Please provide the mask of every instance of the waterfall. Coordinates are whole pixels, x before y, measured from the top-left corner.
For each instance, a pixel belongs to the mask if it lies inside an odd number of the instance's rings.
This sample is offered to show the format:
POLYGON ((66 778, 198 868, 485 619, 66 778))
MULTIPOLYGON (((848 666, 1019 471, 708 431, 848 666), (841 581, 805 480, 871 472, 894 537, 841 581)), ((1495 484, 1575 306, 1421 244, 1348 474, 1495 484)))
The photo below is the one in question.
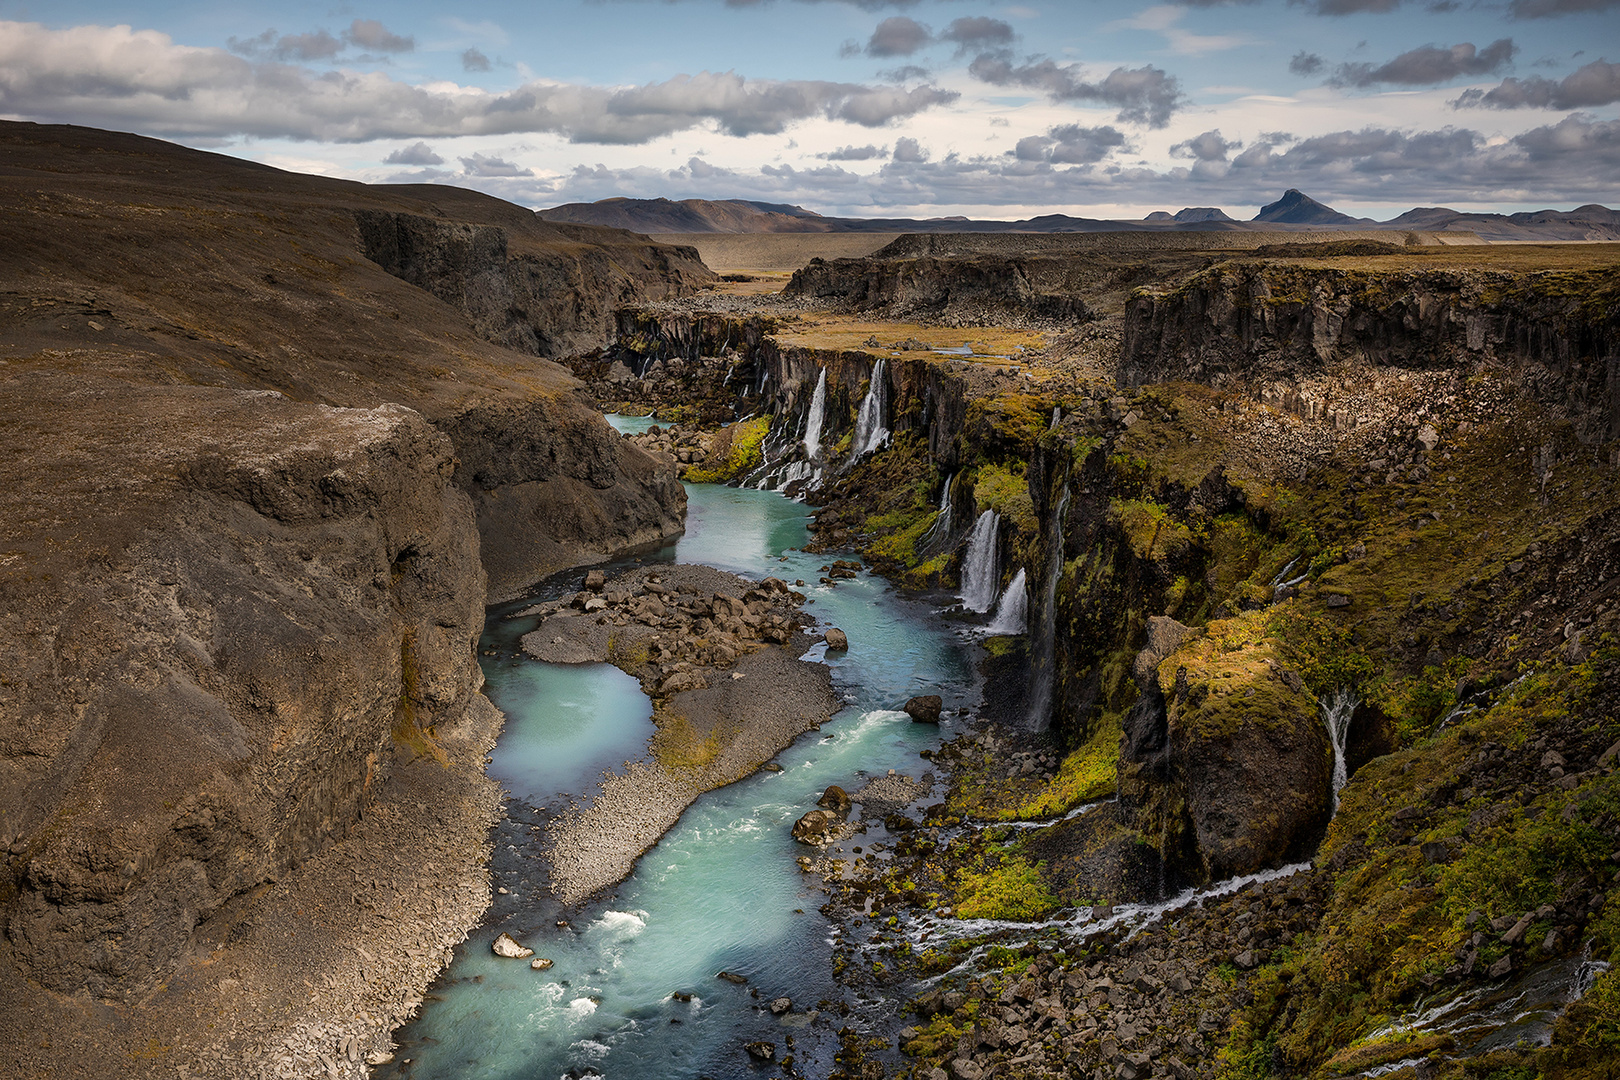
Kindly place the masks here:
POLYGON ((995 600, 1000 573, 999 562, 999 516, 994 510, 985 510, 980 515, 970 536, 964 558, 961 577, 962 586, 961 599, 969 610, 979 613, 988 611, 995 600))
POLYGON ((1050 428, 1054 429, 1058 427, 1061 419, 1061 406, 1054 406, 1053 414, 1051 419, 1050 428))
POLYGON ((1336 815, 1340 800, 1340 792, 1347 782, 1347 763, 1345 759, 1345 743, 1352 716, 1360 702, 1349 689, 1341 689, 1328 696, 1322 704, 1322 711, 1333 748, 1332 787, 1332 811, 1336 815))
POLYGON ((884 360, 879 358, 872 372, 868 392, 860 407, 852 440, 852 461, 884 444, 890 435, 885 425, 888 408, 888 396, 884 360))
POLYGON ((989 635, 1020 635, 1026 632, 1027 602, 1026 575, 1024 569, 1020 568, 1002 595, 987 630, 989 635))
POLYGON ((1049 727, 1055 679, 1056 594, 1063 565, 1063 522, 1069 503, 1069 489, 1065 481, 1053 521, 1053 536, 1046 574, 1044 606, 1040 611, 1041 624, 1034 633, 1031 645, 1031 686, 1028 717, 1032 728, 1039 733, 1049 727))
POLYGON ((826 368, 821 368, 810 405, 804 437, 804 445, 808 459, 814 460, 820 454, 820 441, 824 420, 826 404, 826 368))
POLYGON ((948 538, 952 529, 952 506, 950 494, 955 473, 946 478, 941 500, 940 509, 933 522, 923 536, 921 546, 925 549, 948 538))

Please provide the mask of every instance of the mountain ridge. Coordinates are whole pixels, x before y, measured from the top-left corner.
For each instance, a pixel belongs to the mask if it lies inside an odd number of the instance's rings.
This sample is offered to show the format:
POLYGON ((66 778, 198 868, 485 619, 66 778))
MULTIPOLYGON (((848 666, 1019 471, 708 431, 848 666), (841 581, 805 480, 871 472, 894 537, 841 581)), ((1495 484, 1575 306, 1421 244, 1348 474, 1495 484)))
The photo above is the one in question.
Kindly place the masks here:
POLYGON ((825 233, 829 232, 1036 233, 1150 231, 1213 231, 1304 228, 1404 229, 1473 232, 1489 242, 1620 241, 1620 211, 1592 203, 1567 211, 1547 209, 1509 214, 1468 212, 1442 207, 1417 207, 1385 222, 1349 216, 1293 188, 1267 205, 1250 221, 1236 221, 1216 207, 1187 207, 1173 214, 1159 210, 1140 220, 1085 218, 1057 212, 1009 221, 949 217, 927 218, 849 218, 823 215, 796 205, 745 200, 611 198, 591 203, 572 203, 535 211, 538 217, 549 222, 603 225, 644 233, 825 233))

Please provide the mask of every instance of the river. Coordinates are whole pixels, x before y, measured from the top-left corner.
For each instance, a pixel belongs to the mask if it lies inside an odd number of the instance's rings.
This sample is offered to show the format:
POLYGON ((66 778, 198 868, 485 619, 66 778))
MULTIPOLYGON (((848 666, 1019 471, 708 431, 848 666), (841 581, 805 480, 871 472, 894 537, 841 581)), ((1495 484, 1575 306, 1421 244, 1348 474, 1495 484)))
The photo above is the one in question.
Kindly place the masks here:
POLYGON ((822 730, 807 733, 775 759, 782 772, 762 772, 700 798, 610 897, 580 910, 565 910, 548 896, 537 856, 546 820, 569 797, 587 793, 601 773, 642 755, 651 731, 650 706, 633 679, 610 667, 547 665, 520 655, 517 641, 535 619, 507 617, 538 599, 576 590, 581 573, 562 574, 522 601, 490 609, 480 650, 490 696, 509 718, 488 770, 508 790, 507 819, 497 828, 492 873, 501 894, 432 989, 418 1019, 400 1032, 398 1060, 377 1075, 417 1078, 552 1078, 589 1075, 666 1080, 759 1076, 743 1045, 758 1040, 777 1045, 778 1066, 792 1036, 796 1067, 812 1075, 830 1072, 838 1027, 872 1016, 872 1003, 860 1002, 850 1019, 807 1011, 845 996, 829 975, 837 928, 817 910, 825 897, 793 861, 807 850, 791 841, 788 829, 830 783, 853 790, 890 769, 917 777, 928 766, 917 754, 951 735, 958 719, 937 730, 895 711, 911 695, 939 692, 948 712, 976 704, 975 648, 935 614, 951 597, 907 597, 868 573, 833 586, 814 585, 831 557, 798 550, 808 539, 806 507, 773 493, 690 484, 686 533, 676 543, 638 561, 701 563, 746 575, 805 581, 806 612, 849 635, 848 654, 825 659, 819 644, 806 657, 829 662, 845 707, 822 730), (556 963, 548 972, 491 955, 490 942, 503 930, 556 963), (793 999, 793 1011, 778 1019, 766 1007, 780 995, 793 999), (747 986, 716 978, 721 970, 747 977, 747 986))

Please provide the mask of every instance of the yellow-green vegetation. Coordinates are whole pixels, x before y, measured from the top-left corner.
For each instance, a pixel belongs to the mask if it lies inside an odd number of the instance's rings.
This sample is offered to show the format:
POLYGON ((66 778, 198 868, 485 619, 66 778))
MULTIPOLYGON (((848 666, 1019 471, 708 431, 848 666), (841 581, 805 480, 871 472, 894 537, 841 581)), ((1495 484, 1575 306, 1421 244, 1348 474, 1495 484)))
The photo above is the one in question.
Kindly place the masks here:
POLYGON ((999 816, 1000 820, 1049 818, 1065 813, 1077 806, 1111 796, 1116 788, 1121 732, 1120 715, 1111 713, 1103 716, 1086 742, 1066 757, 1057 775, 1043 791, 999 816))
POLYGON ((1269 612, 1257 611, 1210 623, 1205 634, 1188 640, 1160 667, 1160 687, 1172 701, 1171 725, 1202 739, 1226 739, 1241 729, 1290 730, 1315 719, 1317 704, 1296 674, 1293 680, 1278 640, 1271 633, 1269 612), (1188 690, 1184 697, 1176 697, 1174 681, 1177 668, 1185 668, 1188 690))
POLYGON ((656 760, 669 771, 685 771, 700 770, 712 763, 719 754, 720 742, 716 731, 703 736, 685 715, 676 713, 656 717, 656 730, 650 744, 650 748, 656 760))
POLYGON ((1177 520, 1162 506, 1149 500, 1117 500, 1110 506, 1110 512, 1136 557, 1145 560, 1169 560, 1183 555, 1192 544, 1192 533, 1186 525, 1177 520))
POLYGON ((419 696, 419 662, 416 649, 416 636, 414 630, 407 630, 402 636, 400 650, 401 688, 391 732, 393 741, 411 751, 414 758, 431 757, 443 765, 448 765, 448 756, 437 740, 435 731, 432 726, 423 727, 419 722, 417 707, 419 696))
POLYGON ((960 917, 1027 921, 1041 918, 1056 908, 1059 903, 1047 889, 1040 867, 1015 851, 1006 848, 987 852, 975 858, 972 864, 960 870, 956 883, 955 913, 960 917))
POLYGON ((1045 432, 1050 428, 1052 411, 1055 405, 1072 403, 1059 399, 1030 393, 1008 393, 969 400, 966 418, 966 430, 979 433, 980 440, 992 455, 1010 457, 1020 461, 1026 460, 1045 432))
POLYGON ((1576 1045, 1584 1049, 1603 1049, 1620 1056, 1620 967, 1612 967, 1599 975, 1586 995, 1568 1017, 1568 1027, 1574 1032, 1576 1045))
POLYGON ((1022 462, 1016 462, 1010 467, 988 463, 979 464, 974 481, 974 497, 979 511, 994 510, 1004 518, 1013 522, 1020 530, 1034 534, 1038 528, 1022 462))
POLYGON ((930 1059, 940 1057, 953 1052, 960 1038, 971 1030, 978 1014, 981 999, 970 997, 963 1006, 960 1027, 954 1014, 940 1013, 931 1018, 928 1023, 919 1027, 917 1036, 905 1044, 904 1051, 911 1056, 930 1059))
MULTIPOLYGON (((1258 972, 1250 985, 1255 1000, 1234 1030, 1226 1060, 1239 1071, 1263 1043, 1271 1040, 1289 1071, 1342 1073, 1371 1063, 1347 1058, 1367 1035, 1407 1011, 1432 979, 1456 962, 1457 951, 1482 921, 1527 913, 1558 900, 1571 881, 1612 877, 1608 856, 1614 846, 1602 827, 1620 813, 1620 774, 1593 774, 1570 790, 1553 786, 1525 804, 1516 790, 1447 798, 1460 776, 1490 776, 1493 765, 1477 756, 1492 746, 1505 763, 1531 752, 1525 744, 1539 732, 1591 713, 1602 670, 1613 672, 1616 655, 1610 648, 1601 657, 1576 666, 1548 664, 1531 672, 1490 708, 1363 767, 1350 787, 1317 857, 1321 865, 1351 855, 1335 882, 1332 898, 1313 935, 1298 942, 1286 964, 1258 972), (1422 845, 1461 839, 1455 858, 1431 862, 1422 855, 1422 845), (1345 1068, 1325 1070, 1330 1057, 1345 1068)), ((1619 902, 1613 896, 1587 927, 1595 958, 1620 958, 1619 902)), ((1569 1021, 1596 1041, 1620 1030, 1620 1004, 1598 996, 1590 1006, 1573 1012, 1569 1021)), ((1523 935, 1529 964, 1552 958, 1541 946, 1551 921, 1533 921, 1523 935)), ((1508 951, 1496 933, 1488 933, 1480 944, 1476 964, 1488 966, 1508 951)), ((1603 740, 1620 735, 1620 717, 1600 719, 1603 740)), ((1418 1056, 1424 1051, 1415 1047, 1397 1057, 1418 1056)))
POLYGON ((729 425, 716 434, 703 464, 686 470, 685 479, 695 483, 725 483, 739 478, 762 462, 762 443, 770 430, 771 416, 762 416, 751 420, 729 425))

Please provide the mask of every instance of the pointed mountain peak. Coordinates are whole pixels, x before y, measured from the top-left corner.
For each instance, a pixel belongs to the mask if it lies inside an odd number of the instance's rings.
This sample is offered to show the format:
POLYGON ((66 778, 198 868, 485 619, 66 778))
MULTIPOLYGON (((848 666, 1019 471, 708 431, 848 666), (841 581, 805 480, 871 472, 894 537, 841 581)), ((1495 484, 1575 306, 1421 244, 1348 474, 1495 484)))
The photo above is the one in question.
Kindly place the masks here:
POLYGON ((1313 199, 1296 189, 1290 188, 1276 201, 1263 207, 1253 220, 1259 222, 1290 224, 1355 224, 1361 220, 1339 212, 1313 199))

